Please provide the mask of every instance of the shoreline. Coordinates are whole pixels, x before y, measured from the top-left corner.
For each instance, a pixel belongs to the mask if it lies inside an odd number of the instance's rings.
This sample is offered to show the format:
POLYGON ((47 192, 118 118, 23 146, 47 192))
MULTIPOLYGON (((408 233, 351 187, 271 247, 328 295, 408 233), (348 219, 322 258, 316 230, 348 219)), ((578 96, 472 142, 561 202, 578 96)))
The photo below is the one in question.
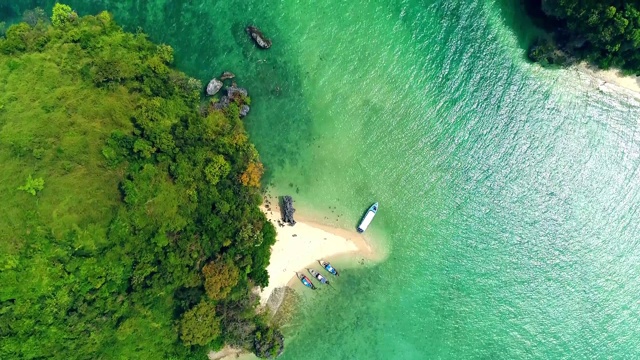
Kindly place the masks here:
POLYGON ((307 267, 321 268, 317 261, 323 259, 334 261, 337 257, 340 261, 349 260, 358 261, 363 259, 375 261, 382 261, 382 255, 376 252, 363 235, 354 231, 323 224, 296 212, 296 223, 294 227, 287 224, 282 225, 278 198, 266 197, 266 201, 259 207, 276 229, 276 243, 272 246, 270 261, 267 270, 269 277, 269 285, 259 292, 261 306, 267 305, 275 311, 279 306, 280 299, 273 299, 279 296, 273 296, 275 290, 285 287, 291 287, 298 282, 296 272, 304 273, 310 277, 306 270, 307 267))
POLYGON ((226 344, 221 350, 217 351, 209 351, 207 355, 209 360, 226 360, 237 359, 241 356, 251 354, 242 349, 232 347, 226 344))
POLYGON ((573 66, 572 68, 576 70, 578 73, 585 74, 598 81, 598 88, 609 85, 615 90, 623 89, 627 92, 631 92, 636 97, 640 98, 640 77, 632 75, 629 76, 623 75, 621 71, 617 69, 613 69, 603 70, 583 62, 573 66))

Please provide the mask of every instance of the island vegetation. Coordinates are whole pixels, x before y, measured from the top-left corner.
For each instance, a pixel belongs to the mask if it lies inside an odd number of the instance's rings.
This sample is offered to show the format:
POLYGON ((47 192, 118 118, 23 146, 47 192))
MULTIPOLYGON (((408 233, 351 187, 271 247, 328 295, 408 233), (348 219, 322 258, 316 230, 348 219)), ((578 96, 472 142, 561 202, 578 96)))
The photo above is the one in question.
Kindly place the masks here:
POLYGON ((524 0, 528 12, 549 34, 539 37, 529 48, 529 58, 542 64, 563 66, 585 61, 604 69, 617 68, 628 74, 640 74, 640 2, 619 0, 524 0))
POLYGON ((263 168, 240 119, 238 103, 231 101, 227 107, 218 110, 202 99, 203 84, 172 68, 173 48, 154 44, 142 33, 125 33, 108 12, 80 17, 66 5, 56 4, 50 18, 40 9, 25 13, 24 21, 9 27, 0 41, 0 195, 4 211, 0 219, 0 359, 172 359, 203 358, 203 353, 226 344, 251 350, 263 357, 272 357, 282 352, 282 334, 256 311, 257 297, 251 289, 268 284, 267 266, 276 231, 258 208, 261 198, 259 186, 263 168))

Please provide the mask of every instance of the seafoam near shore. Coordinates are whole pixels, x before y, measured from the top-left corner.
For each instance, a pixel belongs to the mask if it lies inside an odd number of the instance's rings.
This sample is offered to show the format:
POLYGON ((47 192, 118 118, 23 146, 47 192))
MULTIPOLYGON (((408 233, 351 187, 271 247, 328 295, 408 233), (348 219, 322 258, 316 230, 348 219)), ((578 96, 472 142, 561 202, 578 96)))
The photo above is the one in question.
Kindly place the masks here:
POLYGON ((621 89, 631 93, 636 97, 640 97, 640 77, 632 75, 628 76, 623 75, 621 71, 616 69, 603 70, 587 64, 582 63, 574 67, 579 72, 594 78, 599 82, 598 87, 611 87, 621 89))
POLYGON ((287 224, 281 225, 281 213, 276 199, 272 199, 260 208, 275 227, 277 232, 277 241, 273 246, 269 265, 267 269, 269 276, 269 285, 261 290, 261 304, 266 304, 275 289, 289 285, 295 278, 297 272, 306 272, 306 268, 312 266, 319 268, 318 260, 322 259, 329 260, 338 256, 342 259, 346 258, 379 260, 380 256, 367 241, 362 234, 352 231, 319 224, 296 212, 296 223, 294 227, 287 224))

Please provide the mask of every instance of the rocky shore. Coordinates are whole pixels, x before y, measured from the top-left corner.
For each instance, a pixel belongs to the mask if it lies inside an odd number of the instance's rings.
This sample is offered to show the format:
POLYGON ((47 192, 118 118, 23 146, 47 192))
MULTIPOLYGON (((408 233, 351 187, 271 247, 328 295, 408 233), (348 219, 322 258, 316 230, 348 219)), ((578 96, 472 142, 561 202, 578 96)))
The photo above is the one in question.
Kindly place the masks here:
MULTIPOLYGON (((231 104, 235 104, 238 108, 239 116, 243 117, 247 116, 250 110, 250 99, 247 90, 238 86, 234 81, 231 85, 225 88, 226 95, 221 96, 219 99, 211 104, 211 109, 222 110, 227 110, 231 104)), ((224 81, 235 78, 235 74, 234 74, 225 70, 220 77, 220 79, 214 78, 209 82, 206 88, 206 95, 213 96, 219 93, 224 86, 224 81)))

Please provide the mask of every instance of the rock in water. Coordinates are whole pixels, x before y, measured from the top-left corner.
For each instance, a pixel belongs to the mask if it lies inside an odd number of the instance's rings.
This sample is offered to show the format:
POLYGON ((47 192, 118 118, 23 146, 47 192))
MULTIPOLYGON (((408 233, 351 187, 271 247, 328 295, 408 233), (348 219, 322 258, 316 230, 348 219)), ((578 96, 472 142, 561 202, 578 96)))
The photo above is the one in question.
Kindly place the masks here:
POLYGON ((248 105, 244 104, 243 106, 242 104, 239 110, 239 113, 240 117, 245 117, 248 113, 250 111, 250 107, 248 105))
POLYGON ((259 47, 263 49, 267 49, 271 47, 272 43, 272 41, 264 36, 264 34, 256 27, 252 26, 248 26, 247 31, 251 37, 259 47))
POLYGON ((294 226, 296 222, 295 221, 293 217, 293 212, 294 214, 295 210, 293 207, 293 201, 291 196, 283 196, 282 199, 282 216, 283 222, 288 223, 292 226, 294 226))
POLYGON ((221 81, 228 80, 226 79, 231 79, 235 77, 235 74, 234 74, 230 72, 226 71, 224 72, 223 72, 220 78, 221 81))
POLYGON ((206 90, 207 95, 211 96, 214 95, 219 92, 223 85, 222 81, 219 80, 215 78, 213 78, 208 84, 206 90))
POLYGON ((235 84, 232 86, 227 88, 227 96, 232 100, 239 96, 243 96, 239 99, 241 99, 248 96, 248 93, 246 89, 237 87, 235 84))
POLYGON ((229 106, 230 102, 229 98, 226 96, 222 96, 219 101, 213 104, 213 108, 216 109, 220 110, 225 109, 229 106))

